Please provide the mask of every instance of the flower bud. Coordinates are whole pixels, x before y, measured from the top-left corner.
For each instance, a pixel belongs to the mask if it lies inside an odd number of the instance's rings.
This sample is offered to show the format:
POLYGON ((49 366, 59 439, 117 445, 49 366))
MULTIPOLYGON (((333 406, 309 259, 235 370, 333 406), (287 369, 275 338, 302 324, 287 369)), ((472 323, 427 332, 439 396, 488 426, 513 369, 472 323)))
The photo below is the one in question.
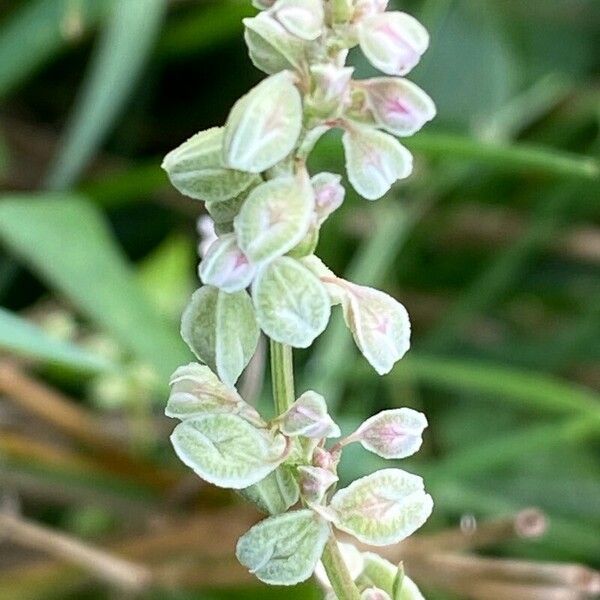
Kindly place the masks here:
POLYGON ((412 455, 418 451, 422 443, 422 433, 428 424, 425 416, 421 413, 408 408, 401 408, 383 411, 366 420, 348 440, 360 442, 364 448, 386 459, 401 459, 412 455))
POLYGON ((307 391, 279 418, 281 432, 288 436, 302 436, 310 438, 320 439, 328 437, 339 437, 341 433, 339 428, 328 414, 326 403, 323 397, 315 392, 311 391, 307 391))
POLYGON ((375 14, 384 12, 386 10, 389 0, 356 0, 355 7, 354 20, 358 21, 368 16, 375 14))
POLYGON ((330 470, 311 466, 300 466, 298 468, 301 493, 304 499, 310 504, 314 503, 317 504, 321 503, 326 493, 332 485, 338 481, 338 477, 330 470))
POLYGON ((339 208, 343 202, 345 195, 345 190, 341 183, 341 176, 333 173, 323 172, 312 177, 311 182, 314 190, 315 200, 315 209, 317 216, 317 222, 319 226, 327 219, 329 215, 339 208))
POLYGON ((199 267, 199 276, 204 284, 214 286, 228 293, 237 292, 249 286, 256 271, 256 267, 250 264, 249 260, 239 248, 234 234, 228 234, 220 237, 210 246, 199 267))
POLYGON ((360 47, 371 64, 385 73, 391 75, 405 75, 417 65, 429 44, 429 36, 425 28, 413 17, 403 12, 387 12, 371 15, 360 22, 358 34, 360 47))
POLYGON ((316 39, 321 35, 324 25, 324 12, 322 0, 277 0, 272 9, 272 13, 288 32, 303 40, 312 41, 316 39))
POLYGON ((361 595, 361 600, 391 600, 389 594, 383 590, 378 588, 372 587, 363 591, 361 595))
POLYGON ((405 79, 395 78, 375 78, 360 83, 365 91, 368 105, 372 112, 378 124, 392 134, 399 136, 410 136, 420 130, 426 123, 434 118, 436 114, 436 108, 431 98, 415 84, 405 79))
POLYGON ((314 450, 313 455, 313 465, 320 468, 325 469, 332 471, 335 470, 340 457, 339 452, 333 453, 321 447, 317 446, 314 450))
POLYGON ((412 154, 393 137, 367 126, 356 124, 347 124, 342 140, 344 145, 347 171, 350 182, 358 194, 369 200, 375 200, 385 195, 397 180, 408 177, 412 171, 412 154))
POLYGON ((338 116, 342 110, 349 102, 349 97, 350 83, 354 69, 353 67, 341 67, 331 63, 313 65, 310 70, 313 79, 314 89, 311 95, 307 97, 306 102, 312 112, 324 118, 332 118, 338 116))

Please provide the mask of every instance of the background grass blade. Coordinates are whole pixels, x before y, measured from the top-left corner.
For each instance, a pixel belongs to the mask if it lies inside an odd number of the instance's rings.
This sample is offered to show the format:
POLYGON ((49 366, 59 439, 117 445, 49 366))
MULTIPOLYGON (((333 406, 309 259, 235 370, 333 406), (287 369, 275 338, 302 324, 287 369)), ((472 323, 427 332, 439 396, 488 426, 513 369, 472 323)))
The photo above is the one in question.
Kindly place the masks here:
POLYGON ((55 339, 35 325, 4 309, 0 308, 0 349, 29 358, 38 359, 49 364, 53 364, 84 373, 93 373, 107 371, 115 367, 103 358, 94 355, 70 343, 55 339))
POLYGON ((101 18, 108 13, 109 3, 105 1, 91 0, 37 0, 26 3, 12 15, 0 30, 0 98, 7 96, 14 88, 23 82, 42 65, 50 60, 71 41, 68 23, 76 21, 77 28, 83 30, 94 27, 101 18))
POLYGON ((108 231, 105 222, 95 208, 81 198, 48 194, 37 197, 15 196, 0 200, 0 239, 9 250, 24 260, 39 277, 62 294, 77 308, 103 330, 111 334, 138 359, 154 366, 163 379, 189 358, 177 332, 157 314, 139 288, 134 275, 108 231))
POLYGON ((50 170, 47 179, 47 186, 52 189, 64 189, 72 185, 105 138, 135 87, 160 29, 166 8, 166 0, 130 0, 115 2, 90 68, 63 139, 62 148, 50 170))

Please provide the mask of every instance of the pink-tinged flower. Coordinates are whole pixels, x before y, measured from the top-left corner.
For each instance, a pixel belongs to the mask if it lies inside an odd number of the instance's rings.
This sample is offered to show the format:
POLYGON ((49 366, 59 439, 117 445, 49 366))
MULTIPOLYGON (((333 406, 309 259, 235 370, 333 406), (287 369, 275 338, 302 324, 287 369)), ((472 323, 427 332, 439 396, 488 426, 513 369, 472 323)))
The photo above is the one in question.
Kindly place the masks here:
POLYGON ((339 450, 335 452, 330 451, 320 447, 315 447, 313 454, 313 466, 329 470, 334 470, 339 460, 340 456, 339 450))
POLYGON ((353 435, 349 436, 348 441, 358 441, 368 450, 386 459, 401 459, 412 455, 418 451, 422 444, 422 435, 424 430, 428 425, 426 417, 421 413, 408 408, 402 408, 383 411, 365 421, 353 435))
POLYGON ((436 108, 432 99, 420 88, 415 84, 405 79, 384 77, 366 80, 360 83, 360 87, 364 90, 368 105, 378 125, 394 135, 401 136, 410 136, 418 131, 436 116, 436 108))
POLYGON ((315 196, 315 209, 317 217, 317 222, 320 226, 329 216, 329 215, 339 208, 343 202, 345 195, 345 190, 341 182, 341 175, 324 172, 314 176, 311 180, 315 196))
POLYGON ((375 587, 371 587, 363 591, 361 595, 361 600, 392 600, 388 593, 380 589, 375 587))
POLYGON ((324 12, 322 0, 277 0, 273 6, 271 12, 275 17, 286 29, 290 33, 301 39, 308 41, 312 41, 318 38, 322 34, 324 26, 324 12))
POLYGON ((334 483, 338 482, 338 477, 330 470, 318 467, 310 466, 298 466, 300 490, 303 498, 310 504, 317 503, 321 503, 326 493, 334 483))
POLYGON ((294 403, 278 420, 280 423, 280 429, 283 434, 289 436, 303 436, 308 438, 319 439, 333 437, 339 437, 341 433, 339 428, 332 419, 327 412, 326 402, 322 396, 312 391, 307 391, 298 398, 294 403))
POLYGON ((367 59, 378 69, 389 75, 405 75, 417 65, 429 45, 429 36, 425 28, 413 17, 403 12, 385 12, 371 15, 360 22, 358 28, 359 44, 367 59))
POLYGON ((228 293, 236 292, 244 289, 249 286, 256 272, 256 267, 252 265, 246 256, 239 247, 234 234, 225 234, 212 243, 205 255, 199 267, 199 275, 203 283, 207 285, 212 285, 228 293))

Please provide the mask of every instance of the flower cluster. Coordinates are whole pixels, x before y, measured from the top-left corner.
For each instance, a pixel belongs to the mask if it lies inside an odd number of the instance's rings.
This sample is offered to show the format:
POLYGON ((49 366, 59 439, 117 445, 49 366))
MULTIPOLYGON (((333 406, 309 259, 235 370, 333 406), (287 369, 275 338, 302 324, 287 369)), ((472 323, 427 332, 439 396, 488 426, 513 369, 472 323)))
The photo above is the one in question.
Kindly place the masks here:
POLYGON ((353 482, 348 487, 335 491, 337 468, 343 447, 358 442, 366 449, 388 459, 402 459, 418 451, 427 422, 423 414, 408 408, 386 410, 368 419, 353 433, 326 449, 326 439, 340 437, 340 429, 328 414, 325 399, 312 390, 302 394, 287 411, 270 422, 264 421, 255 409, 244 401, 234 388, 226 385, 205 365, 194 363, 177 369, 171 381, 172 391, 165 414, 181 420, 170 438, 180 459, 203 479, 218 486, 237 490, 270 516, 249 530, 238 542, 237 558, 264 582, 276 585, 291 585, 305 580, 312 575, 322 554, 332 524, 367 544, 378 546, 393 544, 405 539, 424 523, 432 511, 432 498, 425 492, 422 478, 396 468, 383 469, 353 482), (302 508, 285 512, 300 501, 302 508))
MULTIPOLYGON (((205 252, 198 272, 203 285, 194 294, 182 318, 181 335, 202 364, 185 365, 174 374, 167 414, 181 420, 171 439, 180 458, 208 482, 238 490, 271 516, 250 530, 238 543, 238 556, 263 582, 293 584, 310 577, 323 550, 332 523, 367 543, 383 545, 398 542, 423 524, 433 507, 420 478, 397 469, 384 469, 334 493, 336 469, 343 446, 354 441, 385 458, 402 458, 417 451, 426 418, 410 409, 388 410, 366 421, 356 432, 327 450, 325 440, 341 433, 328 415, 324 399, 313 391, 304 393, 287 412, 268 423, 236 393, 234 385, 256 350, 261 330, 275 343, 306 349, 326 329, 333 306, 339 305, 359 350, 379 374, 386 374, 410 347, 410 322, 405 308, 388 294, 338 278, 315 254, 321 225, 345 201, 341 175, 325 172, 309 175, 305 162, 320 137, 331 128, 341 128, 348 180, 358 194, 371 201, 383 196, 395 182, 412 172, 412 155, 396 138, 413 134, 435 116, 435 106, 427 94, 403 77, 416 65, 428 46, 428 34, 421 24, 406 13, 386 11, 388 0, 253 0, 260 14, 244 20, 245 37, 253 64, 269 76, 233 105, 225 126, 198 133, 166 156, 163 165, 175 187, 183 194, 204 201, 218 237, 205 252), (353 68, 345 65, 349 50, 356 45, 385 77, 353 81, 353 68), (300 500, 303 509, 285 512, 300 500)), ((372 585, 365 598, 386 597, 387 589, 372 585)))

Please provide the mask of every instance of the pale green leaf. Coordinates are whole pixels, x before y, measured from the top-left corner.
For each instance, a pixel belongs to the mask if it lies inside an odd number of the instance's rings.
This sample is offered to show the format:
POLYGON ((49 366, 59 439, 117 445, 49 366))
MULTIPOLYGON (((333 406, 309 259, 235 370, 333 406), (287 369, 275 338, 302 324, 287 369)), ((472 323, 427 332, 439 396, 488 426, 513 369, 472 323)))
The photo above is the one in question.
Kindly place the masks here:
POLYGON ((240 490, 240 494, 247 500, 252 503, 263 512, 271 515, 284 513, 299 500, 299 487, 297 482, 290 469, 284 465, 281 465, 261 481, 247 488, 240 490))
POLYGON ((350 486, 339 491, 333 496, 330 506, 336 513, 334 524, 340 529, 355 536, 360 541, 371 545, 380 546, 397 543, 406 538, 423 525, 432 512, 433 502, 430 496, 425 493, 422 478, 398 469, 384 469, 353 482, 350 486))
POLYGON ((272 585, 294 585, 306 580, 313 574, 315 567, 323 552, 329 533, 329 525, 311 510, 304 509, 270 517, 254 526, 239 539, 236 552, 239 561, 262 581, 272 585))
POLYGON ((186 419, 176 427, 171 437, 172 444, 179 458, 204 480, 220 487, 242 489, 259 482, 276 468, 286 458, 286 441, 284 437, 256 427, 240 416, 232 414, 205 414, 186 419))
POLYGON ((203 286, 194 293, 191 300, 182 317, 181 335, 192 351, 217 374, 224 383, 233 386, 253 355, 258 342, 259 332, 250 298, 246 291, 242 291, 231 294, 223 292, 212 286, 203 286))
POLYGON ((258 263, 270 260, 285 254, 301 242, 308 232, 314 208, 314 195, 310 186, 292 177, 281 177, 267 182, 255 188, 249 195, 234 222, 235 229, 240 248, 252 262, 258 263))
POLYGON ((167 416, 183 420, 207 413, 227 413, 238 414, 255 425, 264 425, 257 411, 243 400, 234 388, 223 384, 207 366, 196 363, 191 363, 177 369, 170 380, 171 392, 165 412, 167 416))
POLYGON ((302 125, 302 106, 300 93, 294 84, 294 75, 288 71, 283 71, 264 80, 239 100, 235 104, 229 116, 225 127, 224 144, 224 154, 225 164, 231 168, 252 173, 259 173, 266 170, 285 158, 292 151, 298 140, 302 125))
POLYGON ((173 186, 181 193, 192 198, 216 203, 233 199, 259 179, 253 174, 226 168, 223 161, 223 146, 224 128, 215 127, 198 133, 171 152, 164 159, 162 167, 167 173, 173 186))
POLYGON ((262 330, 273 340, 296 347, 308 347, 327 325, 331 313, 329 297, 323 285, 310 271, 299 262, 289 257, 281 257, 260 269, 252 286, 252 293, 257 319, 262 330))
POLYGON ((350 182, 358 194, 369 200, 375 200, 385 195, 396 181, 408 177, 412 171, 412 154, 394 138, 390 135, 364 125, 353 124, 346 129, 342 139, 345 151, 347 173, 350 182))

